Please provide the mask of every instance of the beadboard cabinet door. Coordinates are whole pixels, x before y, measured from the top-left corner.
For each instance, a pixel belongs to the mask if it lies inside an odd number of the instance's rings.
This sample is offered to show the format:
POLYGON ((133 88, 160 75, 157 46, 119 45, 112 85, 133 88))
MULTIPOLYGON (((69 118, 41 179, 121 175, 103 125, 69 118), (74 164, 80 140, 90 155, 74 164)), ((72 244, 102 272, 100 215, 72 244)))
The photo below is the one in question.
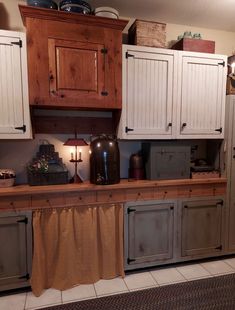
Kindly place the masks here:
POLYGON ((16 32, 4 31, 0 30, 0 139, 26 139, 31 137, 31 132, 29 111, 28 92, 27 66, 26 55, 26 47, 25 34, 16 32))
POLYGON ((157 139, 155 138, 169 139, 172 135, 174 129, 173 114, 173 99, 174 63, 174 51, 136 46, 127 46, 123 45, 123 107, 120 127, 119 128, 119 136, 125 139, 157 139))
POLYGON ((178 78, 178 96, 177 109, 178 113, 177 132, 177 138, 185 139, 194 138, 223 138, 224 134, 225 93, 226 73, 227 68, 226 63, 226 57, 219 55, 211 55, 199 53, 179 52, 178 64, 180 68, 178 78))

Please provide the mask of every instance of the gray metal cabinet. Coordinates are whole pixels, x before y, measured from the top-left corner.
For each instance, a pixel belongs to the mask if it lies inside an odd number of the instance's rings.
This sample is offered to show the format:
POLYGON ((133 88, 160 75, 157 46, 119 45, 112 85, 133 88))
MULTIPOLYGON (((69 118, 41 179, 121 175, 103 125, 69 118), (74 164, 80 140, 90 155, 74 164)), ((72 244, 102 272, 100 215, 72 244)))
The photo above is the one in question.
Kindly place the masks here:
POLYGON ((173 256, 174 235, 175 217, 175 205, 174 201, 163 202, 159 201, 145 201, 141 202, 125 203, 125 265, 126 269, 130 269, 137 268, 154 265, 156 262, 170 260, 173 256))
POLYGON ((222 235, 223 227, 222 229, 223 207, 224 203, 223 199, 215 199, 211 198, 206 200, 191 200, 182 202, 182 206, 181 231, 181 256, 192 256, 196 257, 199 255, 212 256, 216 253, 220 253, 223 249, 223 240, 222 235))
POLYGON ((0 213, 0 291, 29 286, 28 280, 31 272, 32 247, 31 245, 32 239, 31 216, 31 212, 16 212, 0 213))

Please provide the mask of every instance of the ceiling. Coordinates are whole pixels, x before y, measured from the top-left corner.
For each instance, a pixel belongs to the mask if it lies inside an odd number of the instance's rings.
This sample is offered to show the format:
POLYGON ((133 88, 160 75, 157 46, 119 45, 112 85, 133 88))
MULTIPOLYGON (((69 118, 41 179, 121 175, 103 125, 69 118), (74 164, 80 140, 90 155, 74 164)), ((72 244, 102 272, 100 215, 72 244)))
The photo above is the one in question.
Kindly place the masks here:
POLYGON ((120 16, 131 17, 161 22, 193 26, 205 28, 216 29, 235 32, 235 0, 88 0, 92 7, 93 8, 104 6, 111 6, 119 11, 120 16))

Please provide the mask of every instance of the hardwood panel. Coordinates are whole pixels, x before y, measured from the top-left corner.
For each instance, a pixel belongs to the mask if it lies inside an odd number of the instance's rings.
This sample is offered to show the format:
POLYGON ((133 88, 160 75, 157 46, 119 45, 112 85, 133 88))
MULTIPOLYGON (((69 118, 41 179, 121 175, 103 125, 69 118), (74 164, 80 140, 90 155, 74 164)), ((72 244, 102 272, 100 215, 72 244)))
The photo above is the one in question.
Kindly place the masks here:
POLYGON ((43 208, 58 207, 65 206, 65 199, 63 194, 44 194, 42 195, 33 195, 32 198, 32 208, 43 208))
POLYGON ((70 193, 66 193, 65 196, 65 201, 66 205, 84 205, 91 203, 95 203, 96 201, 96 193, 95 191, 91 192, 92 191, 88 191, 86 192, 70 193))
POLYGON ((109 203, 116 202, 125 201, 126 199, 126 192, 123 190, 108 190, 106 191, 98 191, 97 194, 97 202, 111 202, 109 203))
POLYGON ((127 201, 147 200, 155 198, 154 197, 154 188, 136 188, 134 189, 127 189, 126 192, 126 197, 127 201))
POLYGON ((79 117, 47 116, 39 116, 33 115, 33 125, 35 133, 43 133, 58 134, 56 133, 65 134, 74 134, 75 131, 79 132, 79 134, 98 134, 103 133, 110 134, 114 134, 115 130, 113 124, 112 118, 94 117, 79 117))
POLYGON ((154 198, 156 199, 165 200, 163 199, 177 198, 178 196, 178 189, 175 185, 175 187, 159 187, 155 188, 154 193, 154 198))
POLYGON ((14 196, 12 197, 1 197, 0 202, 0 211, 19 209, 28 209, 28 211, 31 207, 31 196, 14 196))

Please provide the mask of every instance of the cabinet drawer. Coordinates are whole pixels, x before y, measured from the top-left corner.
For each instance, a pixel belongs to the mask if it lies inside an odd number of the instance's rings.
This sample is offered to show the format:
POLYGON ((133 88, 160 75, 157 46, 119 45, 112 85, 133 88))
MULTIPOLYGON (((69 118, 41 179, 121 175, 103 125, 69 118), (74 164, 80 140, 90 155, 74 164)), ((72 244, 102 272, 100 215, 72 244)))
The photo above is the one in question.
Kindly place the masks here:
POLYGON ((180 186, 178 190, 178 197, 185 198, 195 197, 206 196, 213 196, 214 194, 214 185, 194 185, 190 186, 180 186))
POLYGON ((178 189, 175 185, 174 187, 160 187, 155 189, 154 194, 154 198, 157 199, 163 200, 164 199, 177 198, 178 194, 178 189))
POLYGON ((3 210, 21 209, 30 209, 31 205, 31 201, 30 196, 21 196, 17 197, 1 197, 0 202, 0 211, 3 210))
POLYGON ((153 199, 154 197, 154 188, 137 188, 135 189, 130 189, 126 190, 126 197, 127 201, 145 200, 153 199))
POLYGON ((125 201, 126 199, 126 197, 125 190, 113 190, 108 191, 98 191, 97 194, 97 202, 110 202, 110 203, 114 202, 118 202, 125 201))
POLYGON ((91 203, 95 203, 96 201, 96 194, 97 193, 88 191, 88 192, 73 193, 69 193, 65 195, 65 199, 66 205, 82 205, 91 203))
POLYGON ((215 184, 217 185, 213 185, 213 193, 215 196, 224 195, 226 194, 226 184, 215 184))
POLYGON ((32 208, 45 208, 56 207, 60 207, 65 205, 65 199, 63 195, 59 194, 52 194, 54 195, 49 194, 47 195, 36 195, 32 197, 32 208))

